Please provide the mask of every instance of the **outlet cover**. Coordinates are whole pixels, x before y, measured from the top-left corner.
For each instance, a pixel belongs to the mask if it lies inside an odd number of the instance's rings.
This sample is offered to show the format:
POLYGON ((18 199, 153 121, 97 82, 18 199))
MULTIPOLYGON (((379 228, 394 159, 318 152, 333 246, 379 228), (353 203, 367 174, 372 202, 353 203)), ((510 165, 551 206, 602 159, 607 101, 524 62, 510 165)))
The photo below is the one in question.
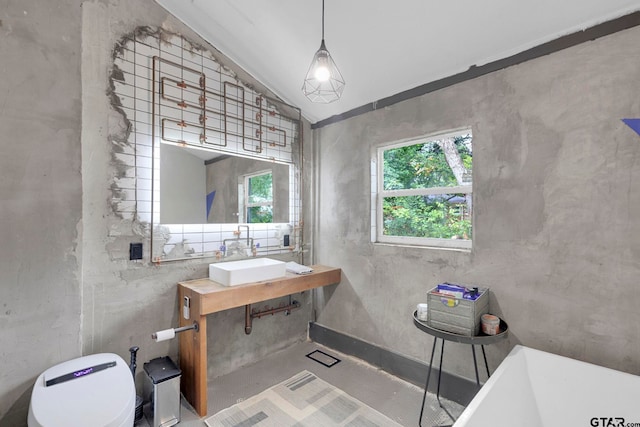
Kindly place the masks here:
POLYGON ((143 244, 141 243, 130 243, 130 260, 139 260, 143 258, 143 244))

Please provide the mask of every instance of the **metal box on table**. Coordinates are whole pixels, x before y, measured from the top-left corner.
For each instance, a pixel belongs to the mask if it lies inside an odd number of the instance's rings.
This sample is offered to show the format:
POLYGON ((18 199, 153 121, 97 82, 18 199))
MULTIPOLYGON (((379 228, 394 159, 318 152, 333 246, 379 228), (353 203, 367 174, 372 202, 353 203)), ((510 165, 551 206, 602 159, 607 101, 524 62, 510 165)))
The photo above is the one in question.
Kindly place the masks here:
POLYGON ((489 288, 478 288, 479 295, 476 300, 471 300, 437 292, 437 286, 429 291, 428 296, 428 308, 427 323, 430 327, 466 336, 474 336, 479 334, 481 323, 481 316, 489 312, 489 288))

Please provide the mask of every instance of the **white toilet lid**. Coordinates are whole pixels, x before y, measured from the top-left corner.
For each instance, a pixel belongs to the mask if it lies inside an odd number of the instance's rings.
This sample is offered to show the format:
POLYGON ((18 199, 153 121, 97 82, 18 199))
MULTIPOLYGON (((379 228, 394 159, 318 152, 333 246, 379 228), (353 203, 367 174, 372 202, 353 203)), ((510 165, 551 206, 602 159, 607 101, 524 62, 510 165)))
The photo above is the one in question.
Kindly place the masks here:
POLYGON ((32 394, 29 412, 29 425, 54 426, 83 426, 118 427, 129 419, 133 420, 136 395, 134 381, 129 367, 120 356, 110 353, 103 353, 77 358, 52 367, 43 372, 36 380, 32 394), (62 381, 46 387, 46 382, 63 377, 62 381), (116 366, 109 366, 114 362, 116 366), (65 376, 70 379, 64 381, 65 376))

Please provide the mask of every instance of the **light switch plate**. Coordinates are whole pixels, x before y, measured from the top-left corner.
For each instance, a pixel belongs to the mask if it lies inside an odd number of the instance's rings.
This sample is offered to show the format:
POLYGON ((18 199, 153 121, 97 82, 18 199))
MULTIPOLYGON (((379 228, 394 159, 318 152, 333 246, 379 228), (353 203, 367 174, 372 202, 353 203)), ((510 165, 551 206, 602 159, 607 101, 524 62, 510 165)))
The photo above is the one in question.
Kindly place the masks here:
POLYGON ((139 260, 143 258, 143 244, 141 243, 130 243, 130 260, 139 260))

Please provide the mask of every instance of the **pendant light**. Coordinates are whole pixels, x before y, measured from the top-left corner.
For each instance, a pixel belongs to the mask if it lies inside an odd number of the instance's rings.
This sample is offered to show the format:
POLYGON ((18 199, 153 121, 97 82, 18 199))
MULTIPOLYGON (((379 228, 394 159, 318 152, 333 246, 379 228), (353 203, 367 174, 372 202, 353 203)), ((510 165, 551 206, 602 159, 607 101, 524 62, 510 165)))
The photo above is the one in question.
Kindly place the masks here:
POLYGON ((325 45, 324 34, 324 0, 322 0, 322 39, 320 47, 314 56, 308 71, 302 89, 306 97, 313 102, 322 103, 330 103, 338 100, 341 96, 345 86, 345 82, 342 76, 325 45))

